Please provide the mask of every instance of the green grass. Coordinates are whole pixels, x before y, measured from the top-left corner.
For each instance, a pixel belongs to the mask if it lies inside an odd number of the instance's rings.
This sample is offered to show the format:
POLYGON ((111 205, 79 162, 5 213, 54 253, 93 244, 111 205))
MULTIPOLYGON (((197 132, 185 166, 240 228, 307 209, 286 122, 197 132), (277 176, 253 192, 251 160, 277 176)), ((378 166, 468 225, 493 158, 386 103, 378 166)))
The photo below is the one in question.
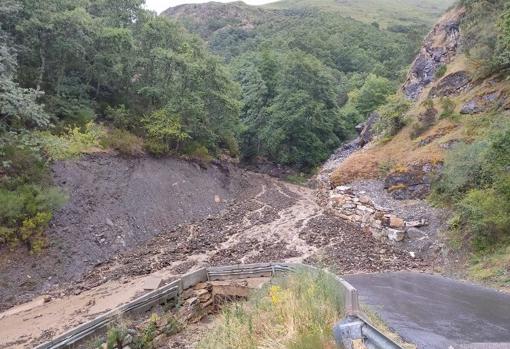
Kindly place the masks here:
POLYGON ((386 27, 391 24, 410 24, 421 23, 432 25, 450 6, 454 4, 455 0, 285 0, 265 5, 266 8, 281 9, 312 7, 316 7, 323 10, 339 12, 344 16, 353 18, 367 23, 378 22, 382 27, 386 27))
POLYGON ((217 320, 214 327, 200 343, 198 349, 221 349, 228 348, 232 349, 279 348, 299 349, 312 348, 335 348, 332 330, 334 323, 343 318, 343 296, 334 277, 324 272, 312 273, 308 271, 298 271, 285 278, 277 279, 252 296, 248 302, 234 303, 224 309, 217 320))
POLYGON ((498 287, 510 288, 510 245, 500 247, 488 253, 476 255, 472 257, 468 272, 469 277, 473 280, 498 287))

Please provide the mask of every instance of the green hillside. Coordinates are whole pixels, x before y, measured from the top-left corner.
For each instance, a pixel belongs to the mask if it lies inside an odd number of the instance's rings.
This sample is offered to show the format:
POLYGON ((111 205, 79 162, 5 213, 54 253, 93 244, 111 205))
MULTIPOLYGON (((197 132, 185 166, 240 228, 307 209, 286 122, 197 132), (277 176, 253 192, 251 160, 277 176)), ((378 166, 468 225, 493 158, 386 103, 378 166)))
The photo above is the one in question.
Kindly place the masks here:
POLYGON ((308 7, 316 7, 324 10, 337 12, 343 16, 350 17, 368 23, 376 22, 385 27, 390 25, 401 24, 401 25, 421 23, 431 26, 444 11, 454 4, 455 0, 349 0, 284 0, 265 5, 264 7, 270 9, 292 9, 308 7))
POLYGON ((394 1, 336 2, 323 0, 274 3, 263 7, 249 6, 241 2, 224 4, 215 2, 180 6, 168 9, 162 15, 177 19, 190 31, 202 37, 214 53, 224 58, 241 89, 241 118, 242 126, 239 140, 242 159, 252 161, 262 158, 306 171, 311 170, 329 157, 332 151, 354 134, 354 127, 379 105, 385 102, 386 96, 396 90, 415 55, 423 38, 444 8, 434 7, 432 1, 421 4, 405 1, 401 11, 394 1), (348 16, 357 13, 369 14, 378 12, 368 23, 348 16))

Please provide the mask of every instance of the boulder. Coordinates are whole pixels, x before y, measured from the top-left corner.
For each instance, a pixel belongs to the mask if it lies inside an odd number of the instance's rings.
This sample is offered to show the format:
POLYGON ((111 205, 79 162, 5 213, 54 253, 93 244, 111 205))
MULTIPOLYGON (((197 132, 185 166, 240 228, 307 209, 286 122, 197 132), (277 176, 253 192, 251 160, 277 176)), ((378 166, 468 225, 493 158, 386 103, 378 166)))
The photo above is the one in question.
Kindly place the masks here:
POLYGON ((448 75, 441 79, 436 86, 431 89, 429 93, 429 98, 433 98, 449 96, 456 96, 466 90, 470 88, 471 82, 471 78, 466 71, 459 71, 448 75))
POLYGON ((401 230, 389 228, 387 228, 387 233, 388 239, 392 241, 399 242, 403 241, 405 237, 405 232, 401 230))
POLYGON ((492 91, 494 92, 487 93, 483 95, 474 97, 474 98, 466 102, 462 107, 460 111, 461 114, 476 114, 489 111, 490 110, 495 109, 502 103, 504 99, 502 96, 501 92, 497 91, 492 91))
POLYGON ((389 221, 389 226, 392 228, 403 228, 405 225, 405 221, 402 219, 398 217, 391 215, 390 214, 389 221))
POLYGON ((365 195, 359 197, 359 202, 363 204, 368 204, 368 205, 372 204, 372 202, 370 198, 371 197, 369 197, 365 195))
POLYGON ((426 234, 426 233, 419 229, 414 227, 411 227, 406 229, 407 234, 410 240, 417 240, 422 238, 427 235, 426 234))
POLYGON ((379 119, 380 119, 380 115, 376 112, 372 112, 369 116, 367 120, 364 124, 364 126, 360 133, 359 138, 359 146, 362 147, 372 141, 374 134, 374 129, 373 131, 374 126, 379 119))

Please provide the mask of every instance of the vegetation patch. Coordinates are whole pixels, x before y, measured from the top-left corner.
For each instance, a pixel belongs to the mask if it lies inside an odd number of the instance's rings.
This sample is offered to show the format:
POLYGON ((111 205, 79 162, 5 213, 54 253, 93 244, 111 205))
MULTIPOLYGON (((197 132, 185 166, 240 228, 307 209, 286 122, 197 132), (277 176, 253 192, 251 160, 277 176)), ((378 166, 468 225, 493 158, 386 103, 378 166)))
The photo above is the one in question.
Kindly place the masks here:
POLYGON ((306 271, 300 271, 295 274, 290 274, 287 278, 278 279, 252 296, 247 302, 232 304, 224 309, 211 332, 201 341, 198 347, 202 349, 221 349, 226 348, 253 349, 262 347, 298 349, 311 348, 334 348, 335 344, 332 331, 334 323, 343 318, 343 295, 339 290, 338 284, 334 277, 323 272, 313 273, 306 271))

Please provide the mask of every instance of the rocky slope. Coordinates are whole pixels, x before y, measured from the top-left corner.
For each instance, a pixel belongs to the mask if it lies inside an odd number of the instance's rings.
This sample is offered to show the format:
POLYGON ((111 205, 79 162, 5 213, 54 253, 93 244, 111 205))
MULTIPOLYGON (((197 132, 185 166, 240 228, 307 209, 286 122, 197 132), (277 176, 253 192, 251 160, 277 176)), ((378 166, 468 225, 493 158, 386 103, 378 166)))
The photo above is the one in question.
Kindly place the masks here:
MULTIPOLYGON (((455 7, 446 13, 427 36, 419 53, 411 67, 406 80, 399 92, 400 98, 408 100, 412 105, 404 118, 406 125, 392 138, 383 138, 377 135, 369 142, 359 140, 336 153, 330 160, 326 176, 331 179, 328 189, 330 204, 342 218, 366 227, 377 238, 394 240, 398 239, 411 244, 413 240, 420 241, 421 247, 414 245, 420 251, 428 247, 430 252, 440 252, 447 270, 458 275, 466 276, 464 263, 468 260, 469 253, 460 249, 455 251, 445 247, 439 240, 449 240, 445 233, 449 214, 448 209, 432 209, 425 200, 431 192, 432 187, 441 174, 446 156, 459 143, 469 143, 487 136, 484 132, 494 120, 510 117, 510 83, 497 74, 480 79, 474 62, 468 57, 463 46, 463 23, 466 10, 462 7, 455 7), (401 211, 397 218, 387 215, 372 204, 389 200, 399 213, 400 208, 407 207, 423 213, 423 218, 432 217, 433 228, 409 226, 406 220, 406 212, 401 211), (366 208, 366 202, 373 203, 366 208)), ((371 128, 365 126, 364 135, 371 128)), ((370 119, 369 126, 374 123, 370 119)))
POLYGON ((387 190, 397 199, 423 199, 429 194, 433 177, 439 172, 446 153, 455 144, 463 140, 469 141, 468 129, 472 123, 474 116, 497 108, 504 113, 510 108, 508 96, 510 85, 507 81, 492 77, 487 79, 477 80, 472 67, 461 47, 462 34, 460 24, 465 12, 463 8, 457 7, 445 14, 426 38, 419 54, 412 65, 406 80, 401 89, 401 95, 412 102, 411 108, 405 117, 407 125, 390 140, 377 139, 347 158, 334 170, 331 176, 332 183, 336 186, 360 179, 383 179, 387 190), (459 118, 449 117, 455 115, 473 115, 459 118))

